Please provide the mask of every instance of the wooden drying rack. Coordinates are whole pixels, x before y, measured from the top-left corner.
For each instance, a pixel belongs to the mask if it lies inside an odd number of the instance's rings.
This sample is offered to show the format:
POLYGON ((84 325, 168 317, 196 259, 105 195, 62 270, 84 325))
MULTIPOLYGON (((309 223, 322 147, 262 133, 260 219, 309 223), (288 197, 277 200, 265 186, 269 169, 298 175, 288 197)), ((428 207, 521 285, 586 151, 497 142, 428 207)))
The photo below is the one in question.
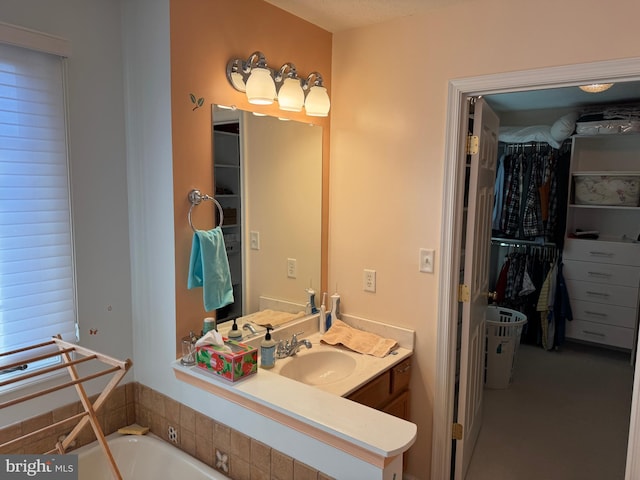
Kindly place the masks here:
POLYGON ((80 420, 65 438, 58 441, 53 449, 44 454, 64 454, 83 428, 89 422, 110 464, 111 470, 116 479, 123 480, 109 448, 97 418, 96 413, 104 403, 106 399, 126 374, 132 364, 131 360, 121 361, 80 346, 62 340, 61 336, 57 335, 50 341, 41 343, 4 353, 0 353, 0 358, 15 354, 34 351, 33 357, 8 364, 0 367, 1 371, 22 369, 24 365, 60 355, 61 363, 32 372, 18 375, 8 380, 0 382, 0 387, 30 379, 58 370, 66 368, 71 380, 18 398, 0 403, 0 410, 74 385, 83 407, 84 411, 30 433, 25 434, 0 445, 0 449, 10 447, 20 441, 53 429, 74 420, 80 420), (85 391, 82 383, 111 373, 115 374, 92 404, 85 391), (94 359, 111 367, 83 377, 78 376, 76 365, 88 362, 94 359), (57 351, 39 354, 34 352, 54 345, 58 347, 57 351))

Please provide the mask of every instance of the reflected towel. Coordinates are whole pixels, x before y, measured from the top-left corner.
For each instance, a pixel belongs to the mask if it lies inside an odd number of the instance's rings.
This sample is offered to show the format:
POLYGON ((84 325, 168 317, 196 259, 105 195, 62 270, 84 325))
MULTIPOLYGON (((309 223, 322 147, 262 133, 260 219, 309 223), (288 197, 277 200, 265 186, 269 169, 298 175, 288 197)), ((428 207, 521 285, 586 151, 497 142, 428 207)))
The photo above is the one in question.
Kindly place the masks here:
POLYGON ((397 341, 381 337, 375 334, 356 329, 350 326, 338 319, 334 319, 331 328, 321 337, 321 341, 332 345, 341 344, 357 352, 383 358, 398 346, 397 341))
POLYGON ((188 289, 203 287, 203 298, 205 311, 212 311, 234 302, 229 265, 222 231, 220 226, 208 231, 199 230, 194 233, 189 267, 188 282, 188 289))
POLYGON ((266 310, 259 311, 237 319, 239 323, 243 323, 250 322, 260 326, 271 325, 273 328, 296 319, 301 318, 306 314, 302 311, 297 313, 293 313, 264 309, 266 310))

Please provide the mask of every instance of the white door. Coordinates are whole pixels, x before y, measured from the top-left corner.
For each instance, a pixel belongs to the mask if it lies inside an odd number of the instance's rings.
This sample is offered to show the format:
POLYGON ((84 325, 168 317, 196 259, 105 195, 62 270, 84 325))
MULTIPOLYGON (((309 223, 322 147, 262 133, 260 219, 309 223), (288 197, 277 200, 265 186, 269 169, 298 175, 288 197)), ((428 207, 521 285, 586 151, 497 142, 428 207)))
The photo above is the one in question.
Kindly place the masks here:
POLYGON ((455 480, 464 480, 482 422, 482 408, 485 356, 485 327, 489 274, 491 227, 497 154, 499 118, 480 97, 475 104, 473 124, 473 135, 478 137, 478 151, 471 156, 466 231, 464 247, 464 269, 463 282, 469 293, 468 300, 462 304, 461 349, 458 412, 457 422, 463 426, 462 440, 457 440, 455 470, 455 480))

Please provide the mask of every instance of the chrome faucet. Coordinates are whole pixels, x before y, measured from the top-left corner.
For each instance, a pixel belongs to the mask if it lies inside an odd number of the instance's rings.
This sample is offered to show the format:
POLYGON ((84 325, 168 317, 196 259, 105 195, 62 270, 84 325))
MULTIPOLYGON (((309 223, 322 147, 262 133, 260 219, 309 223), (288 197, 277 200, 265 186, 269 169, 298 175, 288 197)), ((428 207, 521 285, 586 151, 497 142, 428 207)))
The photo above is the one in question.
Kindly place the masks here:
POLYGON ((249 330, 253 335, 257 334, 257 331, 254 326, 250 323, 244 323, 242 327, 243 330, 249 330))
POLYGON ((308 339, 298 340, 298 336, 305 332, 300 332, 292 335, 291 340, 285 340, 287 341, 280 340, 277 345, 276 352, 276 358, 280 359, 293 356, 297 354, 302 345, 308 349, 312 349, 312 344, 308 339))

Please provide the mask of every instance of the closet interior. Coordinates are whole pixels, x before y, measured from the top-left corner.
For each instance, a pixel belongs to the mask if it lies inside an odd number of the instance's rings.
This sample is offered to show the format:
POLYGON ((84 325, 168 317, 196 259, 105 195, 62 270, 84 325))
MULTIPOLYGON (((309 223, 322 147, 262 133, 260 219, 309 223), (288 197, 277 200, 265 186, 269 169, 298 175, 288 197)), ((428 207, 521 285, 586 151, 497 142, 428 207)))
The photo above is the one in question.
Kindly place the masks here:
POLYGON ((578 106, 542 111, 499 112, 501 123, 512 121, 521 127, 501 127, 492 226, 490 280, 495 304, 527 314, 528 319, 520 342, 536 345, 546 350, 560 350, 565 341, 576 341, 599 347, 625 350, 634 358, 638 332, 640 271, 640 105, 637 101, 608 105, 578 106), (544 124, 533 128, 531 122, 544 124))

